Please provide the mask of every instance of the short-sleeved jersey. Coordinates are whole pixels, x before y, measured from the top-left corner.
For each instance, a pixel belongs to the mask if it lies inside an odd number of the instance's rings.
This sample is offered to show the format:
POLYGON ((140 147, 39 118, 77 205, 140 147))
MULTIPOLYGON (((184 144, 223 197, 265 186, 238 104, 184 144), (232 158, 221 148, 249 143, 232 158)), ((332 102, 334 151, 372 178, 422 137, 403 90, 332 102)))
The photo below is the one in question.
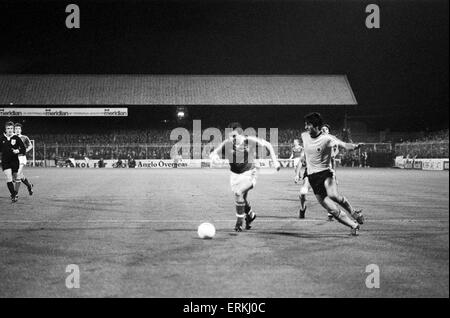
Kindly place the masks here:
POLYGON ((25 147, 22 141, 18 136, 14 135, 10 137, 4 135, 0 137, 0 151, 2 154, 2 161, 3 163, 12 162, 13 160, 17 160, 17 154, 13 153, 13 150, 19 150, 21 154, 25 154, 25 147))
POLYGON ((31 142, 29 138, 27 136, 23 135, 16 135, 21 138, 22 142, 24 143, 25 149, 26 149, 31 146, 31 142))
POLYGON ((292 150, 293 158, 300 158, 301 156, 302 150, 303 152, 303 147, 299 145, 298 147, 292 147, 292 150))
POLYGON ((229 141, 225 143, 224 148, 225 154, 225 158, 228 159, 231 171, 235 173, 240 174, 255 168, 255 147, 254 143, 249 141, 246 137, 238 146, 234 141, 229 141))
POLYGON ((302 133, 302 137, 304 148, 308 173, 309 174, 320 172, 326 170, 331 169, 331 163, 333 148, 335 146, 337 147, 338 141, 335 137, 329 134, 320 133, 316 138, 312 138, 308 132, 304 132, 306 133, 302 133))

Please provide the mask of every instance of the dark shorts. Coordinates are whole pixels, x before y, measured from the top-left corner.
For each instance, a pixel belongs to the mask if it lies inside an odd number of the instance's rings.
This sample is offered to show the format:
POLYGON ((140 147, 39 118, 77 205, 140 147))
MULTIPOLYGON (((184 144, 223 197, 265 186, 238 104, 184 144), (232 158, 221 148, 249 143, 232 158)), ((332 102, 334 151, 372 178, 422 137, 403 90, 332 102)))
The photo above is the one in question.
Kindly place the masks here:
POLYGON ((324 183, 326 179, 330 177, 334 179, 334 172, 330 170, 326 170, 308 175, 308 179, 311 187, 313 190, 314 194, 323 196, 327 196, 327 192, 324 183))
POLYGON ((17 158, 17 160, 5 162, 2 162, 2 170, 4 171, 10 169, 12 170, 12 173, 17 173, 19 169, 19 161, 17 158))

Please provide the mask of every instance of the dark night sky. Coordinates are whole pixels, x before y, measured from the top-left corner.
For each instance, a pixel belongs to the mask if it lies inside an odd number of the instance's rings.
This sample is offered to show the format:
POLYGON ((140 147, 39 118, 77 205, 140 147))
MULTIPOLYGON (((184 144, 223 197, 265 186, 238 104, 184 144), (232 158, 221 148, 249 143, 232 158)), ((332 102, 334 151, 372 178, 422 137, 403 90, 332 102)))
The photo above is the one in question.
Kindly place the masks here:
POLYGON ((0 73, 76 73, 209 74, 347 74, 359 103, 356 109, 350 109, 350 115, 383 115, 381 119, 371 119, 372 124, 400 129, 448 128, 448 30, 448 0, 325 1, 192 1, 96 1, 0 1, 0 36, 2 44, 0 55, 0 73), (369 30, 365 28, 365 6, 369 3, 378 3, 381 9, 381 30, 369 30), (81 7, 81 30, 69 30, 64 27, 66 5, 75 2, 81 7))

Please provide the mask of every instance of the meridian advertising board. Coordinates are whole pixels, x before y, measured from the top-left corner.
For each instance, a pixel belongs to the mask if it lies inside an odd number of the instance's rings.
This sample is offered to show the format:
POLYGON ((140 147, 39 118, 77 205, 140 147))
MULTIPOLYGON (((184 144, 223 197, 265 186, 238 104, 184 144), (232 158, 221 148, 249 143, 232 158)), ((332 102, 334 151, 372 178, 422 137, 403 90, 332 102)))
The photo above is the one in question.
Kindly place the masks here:
POLYGON ((0 117, 124 117, 128 116, 128 108, 25 108, 17 107, 15 108, 0 108, 0 117))

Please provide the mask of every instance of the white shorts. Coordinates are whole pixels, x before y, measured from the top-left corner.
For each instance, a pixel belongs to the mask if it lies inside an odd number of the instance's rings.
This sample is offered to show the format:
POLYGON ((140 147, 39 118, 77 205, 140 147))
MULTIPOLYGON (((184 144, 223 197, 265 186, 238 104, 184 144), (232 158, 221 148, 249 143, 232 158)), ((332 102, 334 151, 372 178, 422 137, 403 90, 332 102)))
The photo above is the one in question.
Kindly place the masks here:
POLYGON ((257 171, 256 169, 253 169, 240 174, 239 174, 232 172, 231 171, 230 178, 230 183, 231 189, 234 193, 235 192, 240 189, 242 184, 250 182, 253 186, 253 187, 256 185, 257 171))
POLYGON ((300 162, 300 159, 302 158, 298 157, 293 159, 294 161, 294 168, 298 166, 300 162))
POLYGON ((19 161, 19 165, 25 165, 27 164, 27 160, 26 156, 18 156, 19 161))

